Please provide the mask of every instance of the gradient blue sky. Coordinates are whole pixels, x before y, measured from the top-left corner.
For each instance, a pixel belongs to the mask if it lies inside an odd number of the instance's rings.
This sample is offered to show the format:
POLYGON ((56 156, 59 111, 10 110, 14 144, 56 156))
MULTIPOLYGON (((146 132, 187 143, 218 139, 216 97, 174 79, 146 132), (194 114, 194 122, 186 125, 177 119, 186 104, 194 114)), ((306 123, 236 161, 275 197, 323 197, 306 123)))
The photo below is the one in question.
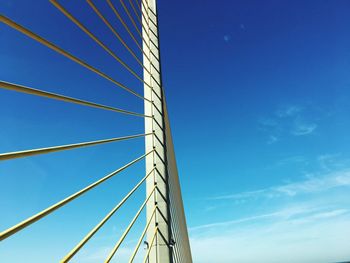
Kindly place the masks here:
MULTIPOLYGON (((335 262, 350 259, 350 136, 350 29, 350 1, 315 1, 242 1, 179 0, 175 1, 159 1, 159 12, 164 84, 171 121, 194 260, 199 263, 258 262, 335 262)), ((1 210, 0 227, 4 229, 57 201, 141 154, 144 142, 140 140, 131 141, 0 163, 1 186, 0 199, 1 210)), ((143 132, 142 119, 0 90, 0 152, 113 137, 143 132)), ((143 108, 142 101, 74 63, 4 25, 0 25, 0 78, 4 80, 141 112, 143 108)), ((5 242, 0 247, 0 261, 20 262, 31 257, 37 262, 56 262, 106 213, 111 209, 129 188, 142 177, 143 162, 120 176, 5 242)), ((23 1, 1 1, 0 12, 80 57, 141 93, 143 86, 49 3, 43 0, 33 2, 23 1)), ((106 255, 135 211, 143 195, 142 189, 131 202, 136 208, 122 211, 122 217, 115 216, 78 256, 75 262, 95 262, 106 255)), ((80 19, 141 74, 141 70, 93 13, 85 1, 66 1, 59 1, 80 19)), ((143 224, 139 222, 119 258, 126 256, 143 224)), ((98 5, 111 20, 118 24, 103 1, 98 5)))

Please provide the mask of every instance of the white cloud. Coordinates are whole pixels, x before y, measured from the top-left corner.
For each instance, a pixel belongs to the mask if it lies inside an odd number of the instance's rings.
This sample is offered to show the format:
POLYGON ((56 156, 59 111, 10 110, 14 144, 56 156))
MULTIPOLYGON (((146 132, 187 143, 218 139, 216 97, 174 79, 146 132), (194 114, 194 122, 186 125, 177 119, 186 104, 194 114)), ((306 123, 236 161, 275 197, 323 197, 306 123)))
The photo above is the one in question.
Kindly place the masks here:
POLYGON ((350 186, 350 170, 344 170, 346 171, 334 172, 320 178, 316 177, 312 177, 304 181, 293 183, 288 184, 272 188, 271 190, 274 191, 292 196, 299 194, 303 194, 319 192, 327 190, 338 187, 350 186))
POLYGON ((282 262, 299 263, 316 263, 337 262, 349 260, 350 256, 350 250, 347 248, 350 241, 350 220, 345 214, 335 210, 329 212, 329 216, 321 219, 317 219, 317 215, 314 215, 315 219, 311 221, 300 222, 296 223, 292 220, 287 220, 275 221, 268 224, 243 226, 232 228, 225 227, 224 231, 216 231, 215 234, 207 234, 202 231, 201 235, 191 234, 191 246, 194 258, 194 262, 203 263, 229 263, 233 262, 248 263, 261 262, 278 263, 282 262))
POLYGON ((261 118, 260 117, 259 122, 263 127, 267 126, 265 127, 274 127, 278 125, 278 123, 275 119, 269 118, 261 118))
POLYGON ((190 228, 190 231, 194 231, 206 229, 210 228, 227 227, 231 225, 243 223, 253 221, 270 218, 274 217, 278 215, 278 212, 274 213, 272 213, 259 215, 243 218, 227 221, 211 223, 193 227, 190 228))
POLYGON ((278 161, 274 164, 274 167, 279 167, 287 165, 294 165, 299 164, 297 165, 304 164, 305 164, 309 162, 305 156, 299 155, 295 155, 297 156, 291 156, 278 161))
POLYGON ((270 135, 269 139, 268 140, 268 144, 272 144, 277 142, 278 140, 279 142, 279 138, 273 135, 270 135))
POLYGON ((309 134, 313 133, 318 126, 314 123, 306 123, 302 124, 295 124, 294 130, 291 133, 296 136, 308 135, 309 134))
MULTIPOLYGON (((347 192, 350 186, 350 169, 343 168, 348 161, 344 159, 340 160, 334 155, 320 155, 317 159, 323 172, 317 175, 309 174, 302 180, 269 187, 253 191, 249 191, 211 198, 216 203, 232 204, 240 200, 253 202, 244 204, 250 207, 248 216, 226 218, 230 213, 225 212, 226 220, 210 222, 190 228, 191 244, 195 262, 202 263, 214 262, 219 263, 228 263, 232 262, 249 263, 262 262, 277 263, 284 262, 291 263, 342 262, 350 259, 350 251, 348 247, 350 240, 350 205, 347 192), (333 164, 326 167, 339 167, 339 163, 343 164, 342 169, 336 170, 322 169, 321 164, 325 162, 333 164)), ((305 161, 304 157, 297 157, 283 161, 305 161)))
POLYGON ((234 225, 252 222, 253 221, 259 222, 267 220, 288 220, 294 223, 307 222, 311 222, 320 219, 328 218, 342 215, 348 213, 348 209, 331 209, 327 206, 322 206, 316 205, 310 202, 305 202, 287 206, 279 210, 273 211, 269 213, 256 215, 232 220, 216 222, 192 227, 190 229, 191 232, 195 232, 201 230, 208 229, 212 229, 227 228, 234 225))
POLYGON ((277 110, 269 117, 264 117, 259 119, 260 129, 268 133, 269 137, 267 143, 270 144, 274 143, 285 137, 292 135, 295 136, 303 136, 312 134, 318 127, 316 120, 320 120, 319 112, 316 117, 314 108, 307 108, 297 105, 289 105, 281 107, 277 110))
POLYGON ((227 34, 226 35, 225 34, 223 38, 225 42, 229 42, 231 39, 231 35, 227 34))
POLYGON ((303 109, 301 106, 295 105, 291 105, 284 107, 276 111, 276 115, 281 118, 290 117, 296 116, 296 115, 300 113, 303 109))
POLYGON ((325 191, 333 188, 350 186, 350 169, 346 170, 331 172, 325 175, 316 177, 309 174, 307 179, 302 181, 285 184, 256 190, 233 194, 219 196, 210 198, 215 200, 232 199, 239 199, 268 197, 269 198, 284 196, 293 196, 312 193, 325 191))
POLYGON ((312 223, 316 221, 318 221, 322 219, 326 219, 340 216, 345 214, 349 212, 348 211, 347 209, 336 209, 334 210, 326 211, 313 214, 304 218, 300 218, 292 221, 294 222, 292 223, 299 224, 308 223, 312 223))

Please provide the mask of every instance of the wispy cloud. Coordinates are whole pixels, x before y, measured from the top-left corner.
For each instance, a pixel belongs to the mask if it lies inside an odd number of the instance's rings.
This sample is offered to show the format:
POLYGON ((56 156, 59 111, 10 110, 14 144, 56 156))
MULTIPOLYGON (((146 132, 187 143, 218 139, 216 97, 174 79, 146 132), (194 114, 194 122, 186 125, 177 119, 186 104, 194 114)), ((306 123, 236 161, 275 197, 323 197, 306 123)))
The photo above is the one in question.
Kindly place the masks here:
POLYGON ((275 115, 280 118, 292 117, 297 115, 302 112, 303 108, 301 106, 297 105, 288 105, 290 106, 285 106, 279 109, 275 112, 275 115))
MULTIPOLYGON (((276 219, 263 224, 250 224, 246 225, 242 224, 236 227, 229 227, 233 225, 225 225, 224 231, 213 224, 214 232, 207 228, 203 228, 198 231, 191 231, 191 245, 195 262, 204 263, 215 262, 219 263, 240 262, 246 263, 261 262, 277 263, 284 262, 296 262, 300 263, 319 262, 336 262, 345 261, 350 258, 350 252, 348 248, 350 232, 350 220, 348 211, 336 209, 322 212, 316 212, 297 219, 291 217, 288 219, 278 217, 274 214, 265 216, 276 219)), ((248 220, 259 221, 267 219, 263 216, 248 220)))
POLYGON ((308 179, 304 181, 288 184, 272 188, 272 190, 277 192, 286 194, 292 196, 299 194, 304 194, 318 192, 327 190, 338 187, 350 186, 350 169, 345 171, 331 173, 323 177, 319 178, 317 177, 308 179))
MULTIPOLYGON (((318 164, 318 173, 306 174, 304 178, 299 180, 250 191, 236 193, 213 197, 208 200, 216 204, 243 209, 242 213, 225 213, 221 220, 211 221, 190 228, 191 243, 195 262, 202 263, 215 262, 219 263, 240 262, 246 263, 263 262, 275 263, 284 262, 297 262, 301 263, 318 262, 340 262, 348 260, 350 256, 348 245, 350 241, 350 202, 347 194, 350 189, 350 171, 349 160, 343 158, 338 154, 323 154, 314 159, 314 164, 318 164), (213 246, 216 250, 210 250, 213 246)), ((308 161, 305 156, 295 156, 281 160, 279 165, 285 165, 291 163, 308 161)))
POLYGON ((279 138, 273 135, 270 135, 267 143, 270 144, 277 143, 275 142, 279 141, 279 138))
POLYGON ((300 136, 307 135, 313 133, 318 126, 317 124, 313 123, 298 123, 296 122, 294 126, 294 128, 291 132, 292 134, 296 136, 300 136))
MULTIPOLYGON (((218 229, 218 227, 228 227, 236 224, 240 224, 253 221, 260 221, 268 219, 282 219, 286 220, 299 215, 308 214, 315 212, 321 209, 309 206, 302 205, 300 206, 289 207, 275 211, 269 213, 256 215, 248 217, 241 218, 227 221, 216 222, 208 224, 205 224, 198 226, 190 228, 191 231, 201 230, 206 229, 213 228, 218 229)), ((327 211, 326 213, 335 212, 333 211, 327 211)))
POLYGON ((232 194, 219 196, 211 198, 216 200, 231 199, 237 199, 258 198, 265 197, 270 198, 284 196, 293 196, 324 191, 327 190, 338 187, 350 186, 350 169, 347 170, 339 171, 329 173, 320 177, 315 177, 310 174, 306 180, 279 185, 258 190, 232 194))
POLYGON ((335 209, 324 206, 324 207, 306 203, 299 204, 290 206, 268 213, 251 216, 232 220, 216 222, 197 226, 190 228, 190 231, 194 231, 208 229, 214 229, 218 230, 221 226, 225 228, 235 225, 254 221, 259 222, 267 220, 282 221, 289 221, 293 223, 310 223, 313 221, 339 216, 348 213, 348 209, 335 209))
POLYGON ((262 129, 264 130, 269 128, 270 127, 274 127, 278 126, 278 123, 276 119, 275 119, 264 117, 265 118, 260 118, 259 120, 259 124, 260 124, 262 129))
POLYGON ((316 117, 314 112, 312 108, 309 108, 298 105, 289 105, 287 106, 283 106, 276 110, 271 116, 259 118, 260 129, 269 134, 267 142, 269 144, 275 143, 279 141, 283 138, 289 135, 296 136, 303 136, 313 134, 318 127, 318 125, 315 121, 319 119, 319 116, 316 117))
POLYGON ((226 43, 230 42, 231 38, 232 38, 230 34, 226 34, 226 36, 225 34, 223 38, 226 43))
MULTIPOLYGON (((350 252, 346 244, 350 243, 350 203, 345 198, 343 190, 335 196, 333 192, 326 192, 339 187, 350 187, 350 169, 342 171, 329 173, 319 178, 311 177, 303 181, 295 182, 253 191, 217 197, 216 201, 220 200, 229 202, 233 199, 240 199, 255 198, 260 201, 262 197, 275 198, 280 201, 278 207, 268 205, 261 209, 251 211, 265 211, 265 213, 258 213, 239 218, 211 222, 190 228, 191 243, 196 262, 203 263, 216 262, 220 263, 239 262, 251 263, 256 262, 304 262, 341 262, 350 258, 350 252), (306 198, 292 198, 291 202, 281 197, 295 196, 303 194, 306 198), (310 198, 314 193, 322 193, 316 199, 310 198), (215 246, 215 251, 208 249, 215 246)), ((267 204, 272 203, 270 199, 267 204)))
POLYGON ((350 165, 350 159, 342 158, 341 154, 322 154, 317 157, 317 159, 321 169, 328 172, 336 170, 343 170, 350 165))
POLYGON ((346 209, 337 209, 333 210, 325 211, 317 213, 304 217, 296 219, 292 221, 294 224, 298 224, 313 223, 313 222, 325 219, 328 219, 344 215, 348 213, 349 211, 346 209))

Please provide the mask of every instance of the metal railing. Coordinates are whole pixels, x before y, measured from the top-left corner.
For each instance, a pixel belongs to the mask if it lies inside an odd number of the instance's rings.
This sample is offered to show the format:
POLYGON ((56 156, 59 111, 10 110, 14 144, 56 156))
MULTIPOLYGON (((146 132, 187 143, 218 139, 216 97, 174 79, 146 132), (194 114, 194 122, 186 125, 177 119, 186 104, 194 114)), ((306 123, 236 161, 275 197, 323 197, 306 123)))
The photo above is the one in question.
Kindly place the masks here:
POLYGON ((143 241, 149 246, 144 253, 143 262, 192 262, 191 254, 173 146, 165 99, 162 86, 158 31, 158 22, 156 0, 127 0, 106 1, 114 16, 121 24, 129 37, 134 43, 138 50, 134 51, 113 24, 103 13, 92 0, 85 0, 94 13, 125 48, 143 70, 143 76, 138 75, 119 55, 111 49, 61 4, 55 0, 49 0, 55 7, 138 80, 144 85, 144 95, 139 94, 132 89, 104 72, 39 35, 8 17, 0 14, 0 22, 18 31, 89 70, 112 83, 116 86, 143 100, 144 104, 144 113, 135 112, 89 101, 54 93, 20 84, 0 80, 0 89, 4 89, 60 101, 143 118, 145 125, 145 133, 113 138, 33 149, 4 153, 0 154, 0 161, 4 161, 61 151, 65 151, 85 147, 141 138, 145 138, 146 148, 146 153, 131 161, 49 207, 0 233, 0 241, 4 242, 13 235, 35 223, 96 187, 112 178, 141 160, 145 160, 146 166, 145 175, 115 207, 62 258, 61 262, 69 262, 84 246, 142 185, 146 185, 146 197, 127 227, 106 258, 104 262, 110 262, 141 215, 142 211, 146 210, 146 223, 134 249, 130 255, 129 263, 134 261, 143 241), (142 58, 138 58, 138 53, 142 53, 142 58))

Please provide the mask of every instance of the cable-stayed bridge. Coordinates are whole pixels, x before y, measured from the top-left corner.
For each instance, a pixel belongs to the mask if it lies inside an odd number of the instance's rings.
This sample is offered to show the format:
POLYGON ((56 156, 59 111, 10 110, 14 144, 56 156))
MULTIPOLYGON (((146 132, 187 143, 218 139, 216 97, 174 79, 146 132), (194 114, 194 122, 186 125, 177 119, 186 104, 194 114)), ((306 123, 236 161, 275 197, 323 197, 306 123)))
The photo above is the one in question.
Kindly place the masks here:
POLYGON ((90 29, 79 20, 79 16, 70 10, 57 0, 50 0, 52 7, 57 9, 73 26, 77 27, 93 41, 97 46, 120 64, 129 74, 143 85, 143 93, 137 91, 76 55, 68 51, 35 32, 25 25, 17 22, 10 17, 1 14, 2 26, 6 26, 41 44, 43 48, 47 48, 86 69, 86 74, 93 73, 122 90, 133 95, 143 103, 144 112, 137 112, 76 97, 46 91, 45 87, 33 87, 23 83, 15 83, 7 79, 0 81, 0 88, 6 90, 32 95, 50 101, 56 101, 127 115, 131 118, 135 118, 144 123, 144 132, 117 137, 59 145, 49 145, 38 148, 0 153, 0 162, 9 162, 19 158, 27 158, 38 155, 48 155, 55 152, 73 151, 78 148, 97 147, 101 145, 133 140, 142 138, 145 143, 145 153, 139 156, 107 174, 101 174, 100 178, 73 193, 6 229, 1 229, 0 238, 0 246, 16 235, 47 217, 55 217, 55 212, 103 184, 107 184, 115 177, 139 162, 145 162, 144 175, 112 209, 103 217, 62 257, 60 262, 68 262, 73 261, 79 252, 85 247, 112 217, 124 217, 118 210, 129 206, 128 200, 141 189, 145 190, 143 202, 139 204, 138 210, 129 221, 127 226, 116 240, 103 262, 119 262, 118 253, 128 235, 138 221, 145 217, 143 228, 131 252, 128 256, 128 262, 157 262, 161 263, 174 262, 192 262, 191 254, 183 204, 165 98, 162 83, 157 8, 155 0, 104 0, 113 14, 113 20, 105 15, 103 10, 99 9, 98 1, 86 0, 87 5, 81 8, 80 12, 86 12, 85 8, 89 8, 114 38, 123 46, 123 50, 114 51, 111 47, 98 37, 97 33, 90 29), (125 53, 129 54, 144 73, 140 74, 121 57, 125 53), (116 20, 122 27, 115 27, 116 20), (132 48, 130 42, 134 44, 132 48))

